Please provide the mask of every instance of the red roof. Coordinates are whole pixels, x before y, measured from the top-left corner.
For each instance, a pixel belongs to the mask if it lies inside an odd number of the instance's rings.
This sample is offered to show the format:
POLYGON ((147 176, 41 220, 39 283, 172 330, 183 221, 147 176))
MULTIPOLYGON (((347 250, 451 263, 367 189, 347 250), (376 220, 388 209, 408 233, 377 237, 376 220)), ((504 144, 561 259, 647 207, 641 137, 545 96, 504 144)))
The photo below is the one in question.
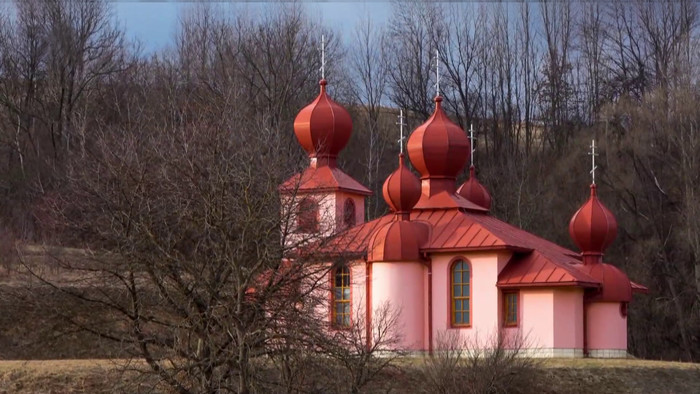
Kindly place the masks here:
MULTIPOLYGON (((584 271, 579 254, 483 213, 453 209, 419 210, 411 212, 411 220, 429 224, 430 232, 428 241, 421 247, 421 252, 437 252, 505 249, 515 251, 514 256, 500 274, 497 285, 501 287, 554 286, 571 286, 598 287, 600 283, 584 271)), ((393 219, 393 215, 388 215, 352 228, 336 236, 327 246, 327 250, 334 253, 362 255, 367 252, 369 238, 380 228, 393 219)))
POLYGON ((283 183, 279 188, 281 192, 291 193, 295 192, 302 193, 316 192, 337 191, 345 191, 365 195, 372 195, 371 191, 338 168, 333 166, 322 165, 317 168, 309 167, 300 174, 296 174, 283 183))

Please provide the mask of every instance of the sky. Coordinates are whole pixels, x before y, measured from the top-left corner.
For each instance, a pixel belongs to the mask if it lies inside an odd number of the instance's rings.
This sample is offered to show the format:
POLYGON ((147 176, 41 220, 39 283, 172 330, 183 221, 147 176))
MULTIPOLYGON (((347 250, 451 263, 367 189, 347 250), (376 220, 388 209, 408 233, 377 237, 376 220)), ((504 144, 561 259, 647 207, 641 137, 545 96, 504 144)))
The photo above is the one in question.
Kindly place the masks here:
MULTIPOLYGON (((128 38, 137 40, 141 42, 146 53, 153 53, 171 45, 177 28, 179 13, 193 6, 194 2, 168 1, 113 1, 114 15, 118 22, 125 30, 128 38)), ((342 2, 338 1, 316 2, 303 1, 304 5, 309 13, 309 17, 314 21, 323 21, 325 25, 334 29, 346 40, 350 39, 357 23, 369 14, 375 22, 385 22, 390 16, 391 3, 375 1, 359 2, 342 2)), ((241 7, 255 13, 261 12, 270 3, 256 2, 234 2, 233 8, 241 7)))

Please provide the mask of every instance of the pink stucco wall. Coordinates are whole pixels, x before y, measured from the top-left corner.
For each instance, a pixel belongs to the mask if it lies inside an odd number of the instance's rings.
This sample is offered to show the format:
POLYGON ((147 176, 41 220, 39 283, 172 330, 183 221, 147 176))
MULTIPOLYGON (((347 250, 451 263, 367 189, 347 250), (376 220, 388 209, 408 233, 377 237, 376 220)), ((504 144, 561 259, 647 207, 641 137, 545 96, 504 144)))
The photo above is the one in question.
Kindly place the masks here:
MULTIPOLYGON (((291 209, 295 210, 298 203, 305 198, 310 198, 317 202, 319 207, 319 235, 324 236, 328 236, 334 233, 345 229, 344 222, 344 204, 347 199, 352 199, 355 204, 355 219, 356 225, 364 222, 365 206, 365 200, 364 196, 339 191, 337 192, 313 193, 300 194, 292 197, 281 196, 282 208, 282 214, 286 215, 285 209, 291 209)), ((309 236, 301 234, 296 236, 290 236, 289 244, 297 243, 309 236)), ((296 212, 292 211, 290 217, 291 230, 295 231, 294 227, 297 222, 296 212)))
POLYGON ((587 311, 588 349, 592 350, 605 349, 612 349, 627 350, 627 320, 620 312, 620 302, 597 302, 586 305, 587 311))
POLYGON ((521 325, 522 333, 528 347, 547 349, 583 349, 583 290, 570 288, 547 288, 545 289, 524 289, 520 290, 521 310, 521 325))
POLYGON ((373 310, 376 310, 388 302, 392 309, 400 313, 397 328, 402 337, 401 347, 410 350, 425 350, 424 330, 426 318, 424 314, 425 296, 424 287, 426 272, 425 266, 419 262, 394 262, 390 263, 376 262, 372 264, 372 282, 371 295, 373 310))
POLYGON ((583 289, 579 288, 559 288, 554 290, 554 315, 553 319, 554 323, 554 348, 565 349, 583 349, 583 289))
POLYGON ((555 298, 553 289, 524 289, 520 291, 521 309, 521 328, 523 336, 525 337, 529 346, 539 348, 554 348, 554 313, 555 298))
POLYGON ((510 252, 474 252, 460 255, 450 254, 437 254, 432 256, 433 304, 433 338, 435 342, 442 332, 449 331, 455 332, 468 343, 486 346, 499 329, 501 303, 499 295, 500 291, 496 286, 498 275, 510 257, 510 252), (471 327, 452 327, 451 320, 450 275, 451 264, 459 257, 470 263, 472 276, 471 285, 471 327))
POLYGON ((343 221, 344 219, 344 206, 346 199, 351 198, 355 204, 355 221, 356 225, 360 224, 364 222, 364 208, 365 200, 364 196, 342 192, 337 192, 335 195, 334 209, 335 207, 335 225, 338 230, 342 230, 344 225, 343 221))

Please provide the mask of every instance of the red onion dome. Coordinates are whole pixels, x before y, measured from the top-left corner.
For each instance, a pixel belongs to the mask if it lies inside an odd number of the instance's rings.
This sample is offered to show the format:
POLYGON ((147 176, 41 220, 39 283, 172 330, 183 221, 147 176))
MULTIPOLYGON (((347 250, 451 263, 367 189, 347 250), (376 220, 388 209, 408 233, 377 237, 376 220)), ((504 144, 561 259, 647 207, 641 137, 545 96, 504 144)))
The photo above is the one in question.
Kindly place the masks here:
POLYGON ((411 162, 416 169, 421 175, 421 179, 430 178, 447 178, 454 179, 464 166, 470 155, 469 142, 463 130, 449 119, 441 107, 442 98, 438 96, 435 100, 436 105, 434 113, 426 122, 414 130, 408 140, 407 148, 411 162))
POLYGON ((299 142, 311 158, 328 159, 331 164, 348 142, 352 132, 352 121, 348 111, 329 97, 326 93, 326 79, 320 81, 320 93, 315 100, 300 111, 294 120, 294 132, 299 142))
POLYGON ((372 262, 377 262, 420 261, 421 257, 420 248, 427 238, 428 232, 426 225, 422 223, 404 220, 394 220, 379 228, 372 236, 369 241, 368 250, 367 261, 372 262))
POLYGON ((383 195, 385 200, 393 212, 397 214, 408 214, 418 201, 421 195, 421 187, 420 182, 416 176, 405 166, 403 153, 399 155, 399 168, 389 175, 383 185, 383 195))
MULTIPOLYGON (((597 198, 596 186, 594 183, 591 187, 591 194, 589 199, 573 216, 569 225, 569 232, 572 239, 582 252, 584 256, 588 255, 601 256, 606 248, 613 242, 617 234, 617 223, 615 217, 597 198)), ((585 257, 583 262, 586 263, 585 257)))
POLYGON ((589 297, 589 301, 608 302, 630 302, 632 299, 632 286, 630 281, 626 274, 616 267, 612 265, 604 263, 587 265, 584 269, 589 275, 601 283, 601 288, 589 297))
POLYGON ((470 175, 467 181, 463 183, 457 191, 458 194, 477 205, 487 209, 491 208, 492 199, 486 187, 481 184, 476 177, 473 164, 470 168, 470 175))

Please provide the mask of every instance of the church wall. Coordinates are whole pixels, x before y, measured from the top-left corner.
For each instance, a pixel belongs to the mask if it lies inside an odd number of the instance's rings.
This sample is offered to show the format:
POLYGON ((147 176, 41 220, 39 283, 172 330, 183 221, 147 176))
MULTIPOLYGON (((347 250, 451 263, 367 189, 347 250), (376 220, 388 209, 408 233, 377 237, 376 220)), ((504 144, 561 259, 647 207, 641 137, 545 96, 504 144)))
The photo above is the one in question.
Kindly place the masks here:
POLYGON ((594 302, 586 305, 587 313, 587 323, 586 327, 588 335, 588 348, 592 357, 622 357, 626 356, 627 344, 627 319, 622 315, 620 310, 621 304, 618 302, 594 302))
POLYGON ((483 252, 473 253, 455 254, 432 254, 433 298, 433 341, 437 340, 442 332, 447 331, 457 332, 461 338, 471 344, 477 344, 481 346, 488 346, 489 341, 497 334, 499 327, 500 305, 500 291, 496 286, 499 271, 504 267, 510 255, 510 252, 483 252), (470 263, 471 271, 471 326, 462 326, 453 327, 451 319, 451 283, 450 272, 452 263, 461 257, 470 263))
POLYGON ((374 311, 388 303, 393 312, 399 313, 399 318, 397 326, 398 333, 403 337, 401 347, 410 350, 425 350, 424 333, 426 318, 424 314, 426 301, 424 297, 424 281, 427 271, 424 265, 420 262, 374 262, 372 266, 372 286, 371 291, 372 303, 374 311))
POLYGON ((341 230, 345 228, 344 219, 344 213, 345 202, 349 197, 355 203, 355 224, 358 225, 364 223, 365 205, 365 196, 361 195, 352 194, 344 192, 337 192, 335 195, 334 210, 335 208, 335 225, 338 230, 341 230))
POLYGON ((521 326, 522 334, 526 341, 529 347, 544 349, 551 349, 555 347, 554 336, 554 319, 555 297, 553 289, 523 289, 520 291, 521 309, 521 326))
POLYGON ((367 269, 366 262, 359 260, 350 263, 351 282, 351 286, 352 324, 358 321, 362 323, 366 320, 366 301, 367 269))
POLYGON ((329 193, 327 194, 319 194, 311 195, 319 203, 319 234, 322 236, 329 236, 336 231, 336 222, 337 218, 336 213, 337 209, 336 203, 337 201, 335 193, 329 193))
POLYGON ((554 347, 560 349, 583 349, 583 289, 577 288, 563 288, 554 290, 554 347))

